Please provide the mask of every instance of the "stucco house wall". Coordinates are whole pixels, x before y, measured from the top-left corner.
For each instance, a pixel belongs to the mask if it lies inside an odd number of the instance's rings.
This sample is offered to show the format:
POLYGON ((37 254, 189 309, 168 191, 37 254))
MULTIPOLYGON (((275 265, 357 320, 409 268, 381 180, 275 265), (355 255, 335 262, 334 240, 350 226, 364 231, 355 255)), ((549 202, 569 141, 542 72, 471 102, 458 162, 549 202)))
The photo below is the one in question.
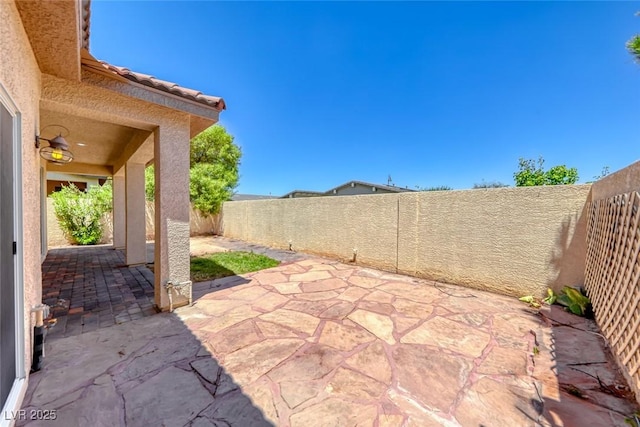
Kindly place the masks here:
MULTIPOLYGON (((14 177, 3 168, 3 198, 8 197, 11 180, 16 200, 14 218, 16 256, 11 255, 10 214, 3 223, 3 274, 15 273, 16 307, 18 328, 14 337, 10 327, 14 323, 9 310, 3 310, 2 356, 3 360, 1 405, 8 410, 18 410, 25 389, 32 357, 32 333, 35 317, 30 310, 42 301, 42 283, 41 264, 47 251, 46 226, 46 174, 50 172, 105 176, 119 175, 131 187, 120 198, 119 212, 127 214, 126 231, 142 230, 141 239, 127 239, 127 263, 136 264, 128 255, 140 247, 146 258, 144 198, 137 197, 137 190, 144 188, 144 174, 128 173, 122 169, 139 169, 151 161, 156 163, 155 256, 155 304, 162 309, 169 309, 169 302, 165 285, 169 279, 182 283, 189 292, 189 251, 188 140, 219 120, 219 113, 227 107, 222 98, 205 95, 198 91, 98 61, 88 51, 89 25, 88 1, 74 0, 50 1, 0 1, 0 101, 12 117, 6 120, 3 112, 2 150, 12 148, 16 160, 14 177), (94 132, 98 136, 84 153, 76 151, 72 164, 52 164, 42 159, 36 144, 36 134, 46 141, 53 137, 41 134, 51 123, 69 127, 70 134, 78 135, 95 126, 108 132, 94 132), (14 345, 25 355, 16 354, 16 379, 10 384, 9 367, 14 363, 12 351, 14 345), (16 267, 8 261, 12 256, 16 267)), ((174 306, 188 302, 187 297, 174 301, 174 306)), ((2 291, 12 292, 11 287, 3 281, 2 291)), ((2 427, 11 421, 0 419, 2 427)))
POLYGON ((24 311, 25 360, 28 367, 31 362, 31 346, 32 316, 30 312, 31 307, 41 301, 41 285, 40 194, 40 158, 34 145, 35 137, 39 124, 39 104, 41 81, 39 68, 14 1, 0 1, 0 76, 0 84, 18 108, 20 115, 22 170, 22 206, 23 236, 21 249, 23 261, 24 311))

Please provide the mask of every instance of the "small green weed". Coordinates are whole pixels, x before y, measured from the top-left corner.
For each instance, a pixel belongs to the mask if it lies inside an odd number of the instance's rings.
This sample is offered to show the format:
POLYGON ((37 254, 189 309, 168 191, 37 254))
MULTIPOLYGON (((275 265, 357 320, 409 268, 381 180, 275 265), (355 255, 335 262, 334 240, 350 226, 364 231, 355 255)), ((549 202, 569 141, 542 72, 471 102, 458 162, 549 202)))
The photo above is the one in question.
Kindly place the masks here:
POLYGON ((640 411, 636 412, 628 417, 625 418, 625 423, 633 427, 640 427, 640 411))
POLYGON ((591 303, 589 299, 578 290, 571 287, 565 286, 562 290, 562 294, 558 296, 557 301, 560 304, 564 306, 573 313, 580 316, 587 316, 591 309, 591 303))
POLYGON ((540 308, 541 306, 539 300, 535 297, 531 295, 527 295, 527 296, 520 297, 519 300, 523 302, 528 303, 530 307, 536 308, 540 308))
POLYGON ((594 315, 593 314, 590 299, 580 291, 572 287, 565 286, 559 295, 555 293, 551 288, 547 289, 547 297, 540 299, 532 295, 520 297, 519 300, 523 302, 528 303, 530 307, 539 308, 544 304, 551 305, 557 303, 566 307, 566 309, 577 315, 590 318, 594 315))

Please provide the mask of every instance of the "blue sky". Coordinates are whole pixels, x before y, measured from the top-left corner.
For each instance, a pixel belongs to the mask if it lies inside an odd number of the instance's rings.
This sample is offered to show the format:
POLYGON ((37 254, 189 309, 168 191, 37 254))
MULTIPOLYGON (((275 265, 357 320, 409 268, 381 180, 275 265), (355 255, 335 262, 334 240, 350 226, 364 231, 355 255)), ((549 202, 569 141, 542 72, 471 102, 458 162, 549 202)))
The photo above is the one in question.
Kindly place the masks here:
POLYGON ((519 157, 544 157, 546 166, 564 164, 578 168, 581 182, 592 180, 607 165, 612 172, 640 159, 640 67, 625 50, 625 41, 640 31, 640 2, 122 2, 92 1, 90 50, 96 58, 224 98, 229 107, 220 118, 243 151, 239 193, 281 195, 294 189, 325 190, 353 179, 385 184, 390 174, 394 184, 411 188, 445 185, 464 190, 483 180, 512 184, 519 157))

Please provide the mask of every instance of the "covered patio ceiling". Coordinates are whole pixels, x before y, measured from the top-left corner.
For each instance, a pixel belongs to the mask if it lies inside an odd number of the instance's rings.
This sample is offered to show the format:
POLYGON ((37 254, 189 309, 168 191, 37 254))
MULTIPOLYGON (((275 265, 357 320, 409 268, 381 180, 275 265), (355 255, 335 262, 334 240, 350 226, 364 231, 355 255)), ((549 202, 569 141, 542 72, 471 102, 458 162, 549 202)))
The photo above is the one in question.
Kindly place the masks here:
MULTIPOLYGON (((97 166, 106 166, 112 169, 118 163, 129 144, 133 141, 149 135, 148 131, 84 117, 70 115, 63 113, 42 108, 41 113, 40 136, 47 139, 53 138, 61 132, 69 144, 69 149, 74 155, 74 163, 79 164, 97 166)), ((73 163, 62 167, 66 170, 74 169, 73 163)))

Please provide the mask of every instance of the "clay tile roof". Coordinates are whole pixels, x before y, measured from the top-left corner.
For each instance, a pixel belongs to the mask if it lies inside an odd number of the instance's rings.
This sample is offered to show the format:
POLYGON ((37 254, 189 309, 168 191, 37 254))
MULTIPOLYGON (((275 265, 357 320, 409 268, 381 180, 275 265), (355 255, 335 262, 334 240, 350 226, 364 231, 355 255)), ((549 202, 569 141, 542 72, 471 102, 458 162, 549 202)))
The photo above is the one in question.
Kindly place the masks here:
MULTIPOLYGON (((146 74, 134 72, 127 68, 115 66, 102 61, 97 60, 89 55, 92 60, 91 63, 94 67, 96 61, 110 72, 133 82, 186 99, 215 108, 220 111, 226 109, 226 104, 222 98, 206 95, 199 91, 182 87, 175 83, 162 80, 146 74)), ((82 47, 88 51, 89 47, 90 23, 90 0, 81 0, 82 10, 82 47)))
POLYGON ((206 95, 199 91, 179 86, 175 83, 162 80, 149 75, 135 72, 127 68, 113 65, 103 61, 98 61, 104 68, 113 73, 130 81, 186 99, 221 110, 226 109, 226 104, 222 98, 213 96, 206 95))
POLYGON ((90 21, 90 0, 82 0, 81 7, 82 5, 82 48, 89 50, 90 21))

